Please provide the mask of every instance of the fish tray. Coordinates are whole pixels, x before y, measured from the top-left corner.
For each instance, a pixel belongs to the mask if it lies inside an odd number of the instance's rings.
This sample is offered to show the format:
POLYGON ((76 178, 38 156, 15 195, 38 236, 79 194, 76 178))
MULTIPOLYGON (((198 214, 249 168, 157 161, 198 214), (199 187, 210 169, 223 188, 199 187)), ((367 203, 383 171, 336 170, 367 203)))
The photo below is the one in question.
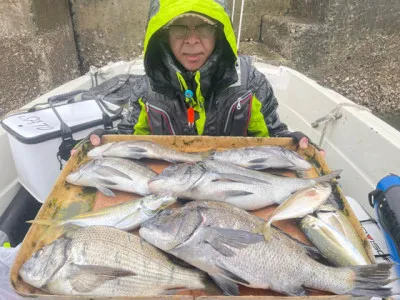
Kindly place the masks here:
MULTIPOLYGON (((92 188, 86 188, 69 184, 65 180, 68 175, 88 160, 86 154, 92 147, 89 143, 82 147, 69 160, 60 174, 48 197, 35 218, 40 219, 63 219, 70 218, 78 214, 98 209, 140 197, 134 194, 116 191, 116 198, 109 198, 92 188)), ((331 172, 324 158, 311 146, 304 150, 297 150, 290 138, 223 137, 193 136, 144 136, 122 135, 107 135, 102 138, 102 143, 132 140, 147 140, 185 152, 197 152, 211 150, 222 150, 239 147, 264 145, 281 146, 296 151, 313 165, 312 169, 301 174, 302 177, 311 178, 324 175, 331 172)), ((62 234, 62 229, 53 230, 49 231, 47 226, 33 224, 26 235, 12 267, 10 277, 12 286, 19 295, 27 297, 39 297, 51 299, 111 299, 111 297, 84 296, 64 296, 50 295, 25 283, 19 275, 18 272, 23 263, 36 251, 45 245, 51 242, 62 234)), ((334 295, 328 292, 310 291, 310 296, 304 297, 298 297, 286 296, 270 290, 252 289, 240 286, 241 296, 214 296, 207 295, 200 291, 184 291, 177 295, 145 297, 116 297, 112 299, 200 299, 204 300, 219 299, 241 299, 264 300, 275 299, 288 300, 292 298, 297 300, 308 299, 312 300, 349 299, 353 297, 346 295, 334 295)), ((359 222, 343 194, 338 184, 334 184, 333 194, 339 206, 348 217, 362 240, 364 247, 372 262, 376 262, 370 244, 359 222)), ((309 242, 294 221, 277 221, 275 225, 299 240, 309 244, 309 242)), ((145 160, 146 164, 156 172, 159 173, 170 164, 162 161, 145 160)), ((277 205, 251 212, 260 217, 267 218, 277 205)), ((287 176, 300 176, 295 171, 280 172, 287 176)))

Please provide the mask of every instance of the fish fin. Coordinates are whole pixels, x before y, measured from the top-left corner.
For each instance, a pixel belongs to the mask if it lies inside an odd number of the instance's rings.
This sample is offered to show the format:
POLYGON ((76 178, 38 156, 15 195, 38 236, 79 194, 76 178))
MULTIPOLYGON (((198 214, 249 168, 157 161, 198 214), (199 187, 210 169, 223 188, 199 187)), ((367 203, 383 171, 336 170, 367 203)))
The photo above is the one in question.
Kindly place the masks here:
POLYGON ((138 275, 134 272, 127 270, 116 268, 104 266, 92 265, 79 265, 75 264, 79 269, 81 273, 86 273, 86 274, 90 273, 102 276, 111 277, 120 277, 134 276, 138 275))
POLYGON ((103 194, 106 196, 111 197, 116 197, 114 193, 109 189, 108 188, 101 185, 96 185, 95 187, 103 194))
POLYGON ((290 296, 306 296, 306 292, 303 286, 293 286, 291 287, 285 287, 284 293, 290 296))
POLYGON ((49 232, 43 237, 50 236, 50 234, 53 234, 52 230, 58 227, 60 227, 66 232, 73 230, 80 227, 80 226, 74 224, 68 223, 68 220, 31 220, 26 222, 29 223, 41 225, 46 226, 50 226, 48 230, 49 232))
POLYGON ((243 175, 240 175, 232 173, 227 173, 209 172, 213 174, 215 178, 211 181, 218 181, 222 180, 225 181, 229 181, 245 183, 251 183, 249 184, 256 183, 271 184, 271 183, 265 180, 258 179, 256 178, 243 175))
POLYGON ((226 190, 228 191, 224 191, 224 194, 226 198, 231 197, 237 197, 242 196, 251 195, 254 193, 245 191, 237 190, 226 190))
POLYGON ((77 274, 73 276, 69 280, 71 285, 73 289, 81 293, 88 293, 92 291, 97 288, 105 282, 109 280, 113 280, 120 277, 135 276, 136 274, 130 271, 108 267, 103 266, 83 265, 74 265, 79 268, 77 274))
POLYGON ((393 293, 390 287, 384 287, 388 284, 397 280, 398 278, 390 279, 391 271, 392 267, 398 264, 388 263, 380 263, 378 264, 367 265, 357 266, 352 266, 348 268, 352 269, 355 273, 356 277, 355 276, 354 288, 348 292, 352 295, 357 296, 366 296, 387 297, 392 295, 393 293))
POLYGON ((256 159, 250 160, 247 162, 251 164, 255 164, 259 163, 262 164, 268 161, 268 159, 264 158, 260 158, 256 159))
POLYGON ((217 269, 218 267, 219 273, 218 275, 231 280, 237 283, 244 285, 250 285, 250 283, 246 280, 228 270, 227 269, 226 267, 220 264, 216 264, 217 269))
POLYGON ((123 225, 124 229, 122 230, 126 231, 135 229, 141 225, 137 222, 131 221, 133 220, 137 219, 137 218, 140 214, 140 212, 138 211, 133 212, 133 213, 126 216, 113 225, 112 227, 121 228, 121 225, 123 225), (132 226, 133 223, 137 223, 137 225, 136 226, 132 226), (132 224, 129 226, 125 226, 129 224, 132 224))
POLYGON ((332 172, 328 174, 314 179, 317 183, 323 182, 327 182, 333 180, 331 179, 339 178, 343 170, 341 169, 333 171, 332 172))
POLYGON ((114 186, 118 184, 114 181, 107 179, 101 178, 97 178, 96 180, 96 184, 103 185, 114 186))
POLYGON ((335 212, 339 209, 337 208, 332 205, 327 204, 326 206, 325 204, 321 206, 318 210, 320 212, 335 212))
POLYGON ((247 169, 256 170, 262 170, 268 168, 268 166, 267 165, 257 164, 253 164, 255 165, 250 165, 246 166, 247 169))
MULTIPOLYGON (((107 166, 102 166, 98 168, 96 168, 95 173, 102 176, 106 178, 120 177, 124 178, 132 180, 131 179, 131 177, 130 177, 126 174, 114 168, 107 166)), ((112 181, 111 181, 109 182, 114 182, 112 181)))
POLYGON ((113 280, 115 278, 92 274, 80 273, 68 279, 72 288, 76 291, 80 293, 89 293, 97 288, 105 282, 109 280, 113 280))
POLYGON ((240 295, 239 288, 237 284, 229 279, 224 277, 220 275, 210 275, 211 277, 214 281, 220 288, 223 292, 224 295, 229 296, 236 296, 240 295))
POLYGON ((148 152, 147 150, 140 147, 134 146, 127 146, 127 149, 129 153, 129 158, 140 159, 147 156, 144 155, 144 153, 148 152))
POLYGON ((241 249, 247 247, 248 245, 258 243, 264 240, 261 235, 245 231, 221 228, 212 227, 208 227, 204 230, 208 230, 208 237, 206 240, 214 249, 220 253, 225 256, 232 256, 236 253, 227 246, 229 246, 237 249, 241 249))
POLYGON ((324 264, 330 265, 322 254, 319 249, 313 246, 310 246, 303 243, 297 240, 297 243, 301 246, 302 246, 308 256, 313 259, 320 262, 324 261, 324 264))
POLYGON ((62 222, 58 220, 53 220, 37 219, 33 219, 35 220, 30 220, 25 222, 28 223, 40 225, 55 227, 59 225, 62 222))

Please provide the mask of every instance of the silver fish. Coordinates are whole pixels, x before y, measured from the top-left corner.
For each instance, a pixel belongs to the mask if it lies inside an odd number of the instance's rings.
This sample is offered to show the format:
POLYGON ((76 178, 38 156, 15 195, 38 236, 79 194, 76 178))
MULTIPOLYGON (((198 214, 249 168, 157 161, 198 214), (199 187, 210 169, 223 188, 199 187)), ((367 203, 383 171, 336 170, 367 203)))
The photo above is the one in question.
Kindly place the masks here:
POLYGON ((92 226, 78 229, 67 233, 50 244, 45 246, 34 254, 20 267, 19 274, 26 283, 52 294, 69 295, 84 295, 108 297, 125 296, 148 296, 165 294, 174 289, 205 289, 207 284, 206 278, 204 273, 194 269, 185 268, 171 262, 163 252, 150 245, 134 235, 114 228, 102 226, 92 226))
POLYGON ((320 251, 329 261, 339 266, 369 265, 369 263, 357 249, 345 237, 330 226, 322 221, 312 216, 308 215, 301 220, 301 228, 308 238, 320 251))
POLYGON ((279 220, 283 220, 295 218, 300 218, 312 213, 325 203, 332 191, 332 186, 328 183, 320 183, 313 186, 307 187, 296 192, 277 207, 269 218, 263 229, 263 233, 266 239, 266 240, 270 240, 271 236, 270 227, 272 223, 279 220))
MULTIPOLYGON (((253 228, 253 232, 258 232, 260 227, 262 229, 266 222, 265 220, 257 216, 235 206, 228 203, 216 201, 192 201, 184 204, 184 209, 193 209, 200 208, 212 209, 215 215, 220 214, 220 218, 221 226, 227 228, 236 228, 234 223, 231 221, 238 218, 244 221, 249 224, 254 224, 249 226, 253 228), (233 219, 229 218, 230 219, 225 218, 226 214, 235 216, 233 219)), ((310 257, 321 260, 322 256, 318 249, 312 246, 309 246, 301 242, 273 225, 271 225, 271 235, 278 236, 283 235, 287 238, 293 242, 293 247, 299 247, 305 250, 310 257)))
POLYGON ((279 203, 290 196, 295 192, 304 188, 315 185, 318 183, 331 181, 342 173, 342 170, 336 170, 326 175, 315 178, 300 178, 280 176, 271 174, 267 172, 252 170, 225 162, 213 160, 205 160, 199 164, 205 167, 209 171, 222 174, 235 174, 255 179, 258 181, 264 181, 270 185, 270 187, 275 189, 273 195, 275 199, 274 202, 279 203))
POLYGON ((94 211, 80 214, 69 219, 63 220, 43 220, 37 219, 28 222, 30 223, 53 226, 66 227, 85 227, 99 225, 108 226, 127 231, 135 229, 143 223, 156 215, 163 209, 176 202, 177 198, 169 195, 157 195, 153 194, 142 198, 129 201, 94 211))
POLYGON ((247 168, 257 170, 272 168, 286 169, 293 170, 302 171, 311 169, 313 166, 296 152, 283 147, 275 146, 255 146, 253 147, 247 147, 231 149, 223 151, 215 152, 211 157, 212 159, 227 162, 247 168))
POLYGON ((346 237, 363 256, 369 264, 371 263, 370 259, 366 252, 362 241, 348 218, 343 212, 332 205, 327 204, 322 206, 316 213, 317 217, 322 221, 329 225, 335 229, 340 233, 346 237))
POLYGON ((305 295, 305 288, 324 290, 339 294, 386 296, 391 294, 391 289, 383 287, 390 282, 389 276, 392 264, 383 264, 342 268, 330 267, 319 263, 307 256, 301 248, 293 246, 293 242, 282 235, 274 235, 270 242, 265 242, 264 237, 250 232, 254 229, 254 223, 238 218, 234 215, 224 212, 215 213, 215 209, 202 208, 190 209, 183 208, 171 210, 167 209, 156 217, 144 223, 141 227, 139 232, 142 238, 157 247, 208 273, 227 295, 239 295, 237 283, 254 288, 271 289, 290 295, 305 295))
POLYGON ((88 152, 87 156, 91 158, 100 157, 116 157, 137 159, 146 158, 157 159, 175 163, 176 162, 195 162, 203 159, 210 155, 210 152, 198 153, 189 153, 183 152, 149 141, 134 140, 136 141, 132 141, 112 142, 96 147, 88 152))
POLYGON ((109 189, 112 189, 139 194, 140 195, 148 195, 150 194, 147 183, 156 173, 145 166, 136 163, 127 159, 117 158, 101 158, 89 161, 83 165, 77 170, 67 176, 66 181, 72 184, 84 186, 94 187, 104 194, 104 195, 113 197, 116 195, 109 189))
MULTIPOLYGON (((154 193, 161 192, 170 192, 178 197, 196 200, 210 200, 227 202, 245 210, 253 210, 268 206, 277 203, 281 203, 294 192, 306 186, 312 185, 317 181, 316 179, 306 180, 293 180, 283 177, 275 176, 270 180, 268 175, 264 176, 257 176, 252 173, 248 174, 246 172, 235 170, 239 167, 232 166, 222 169, 208 166, 218 164, 211 161, 205 161, 193 164, 179 164, 167 167, 164 171, 150 180, 148 184, 150 192, 154 193)), ((324 177, 323 180, 332 179, 338 175, 338 171, 324 177)))

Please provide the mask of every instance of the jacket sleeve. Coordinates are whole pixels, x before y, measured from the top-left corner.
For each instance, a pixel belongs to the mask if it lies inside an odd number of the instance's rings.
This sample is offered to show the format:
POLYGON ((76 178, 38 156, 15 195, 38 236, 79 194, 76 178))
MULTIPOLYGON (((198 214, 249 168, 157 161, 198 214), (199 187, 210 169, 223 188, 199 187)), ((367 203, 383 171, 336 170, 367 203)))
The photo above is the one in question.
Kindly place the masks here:
MULTIPOLYGON (((281 133, 287 132, 287 125, 281 122, 279 116, 277 112, 278 105, 278 101, 274 95, 273 90, 271 85, 266 78, 264 74, 257 70, 255 67, 251 66, 250 77, 250 88, 253 92, 253 105, 258 106, 260 115, 262 115, 264 123, 263 126, 267 125, 268 131, 267 136, 275 137, 280 136, 281 133)), ((262 125, 258 122, 260 124, 258 127, 262 125)))
POLYGON ((132 83, 131 92, 131 96, 129 102, 129 107, 128 112, 124 115, 122 120, 118 125, 118 133, 122 134, 126 134, 145 135, 151 134, 147 119, 147 112, 143 100, 146 97, 147 83, 144 75, 143 77, 138 78, 132 83))

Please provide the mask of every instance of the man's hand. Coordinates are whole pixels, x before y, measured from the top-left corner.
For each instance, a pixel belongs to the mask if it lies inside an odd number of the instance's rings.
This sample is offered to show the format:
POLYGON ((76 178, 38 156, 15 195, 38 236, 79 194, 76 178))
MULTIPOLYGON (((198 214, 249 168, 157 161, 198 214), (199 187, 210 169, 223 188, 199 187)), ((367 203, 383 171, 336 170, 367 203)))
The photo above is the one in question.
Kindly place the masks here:
POLYGON ((75 146, 75 148, 71 150, 71 155, 75 155, 73 154, 76 153, 78 148, 80 145, 89 141, 94 146, 99 146, 101 143, 101 137, 105 134, 107 134, 107 131, 104 129, 99 128, 94 130, 91 133, 75 146))
POLYGON ((308 136, 303 133, 298 131, 294 132, 290 132, 288 131, 283 134, 279 136, 282 137, 291 137, 296 145, 298 145, 300 149, 305 149, 307 148, 309 144, 315 147, 320 153, 324 158, 325 156, 325 150, 322 149, 317 145, 311 141, 308 137, 308 136))

